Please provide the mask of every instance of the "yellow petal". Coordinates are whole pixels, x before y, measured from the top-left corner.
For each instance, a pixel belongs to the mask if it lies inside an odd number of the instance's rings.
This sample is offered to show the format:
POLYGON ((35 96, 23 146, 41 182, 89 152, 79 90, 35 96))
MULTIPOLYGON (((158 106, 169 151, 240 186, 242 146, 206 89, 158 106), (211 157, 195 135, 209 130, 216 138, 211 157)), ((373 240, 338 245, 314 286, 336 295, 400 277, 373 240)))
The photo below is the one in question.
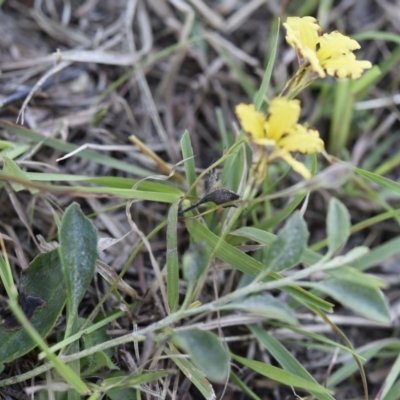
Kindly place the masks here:
POLYGON ((329 34, 324 34, 320 39, 320 44, 321 46, 317 53, 317 55, 321 65, 328 74, 340 78, 346 78, 356 79, 361 76, 365 69, 369 69, 373 66, 369 61, 361 60, 356 60, 356 58, 352 51, 360 48, 358 42, 336 31, 329 34))
POLYGON ((275 140, 266 138, 260 138, 258 139, 254 139, 254 143, 255 143, 261 146, 270 147, 275 147, 275 146, 277 142, 275 140))
POLYGON ((297 17, 288 17, 285 23, 283 24, 287 31, 286 36, 286 40, 296 51, 300 57, 303 57, 303 50, 307 48, 315 52, 319 37, 323 33, 316 19, 312 17, 305 17, 301 18, 297 17))
POLYGON ((305 154, 310 154, 320 152, 324 149, 324 142, 320 139, 319 134, 317 130, 311 128, 307 128, 301 125, 297 124, 290 134, 280 139, 278 143, 279 147, 290 152, 299 152, 305 154))
POLYGON ((277 141, 285 134, 289 132, 296 124, 300 115, 301 109, 299 100, 288 100, 283 97, 278 97, 273 99, 270 105, 269 110, 265 124, 265 129, 267 138, 277 141))
POLYGON ((329 75, 334 76, 338 78, 347 78, 356 79, 360 78, 365 70, 371 68, 372 64, 368 61, 364 60, 356 60, 354 53, 350 53, 345 56, 335 59, 330 59, 321 63, 323 67, 329 75))
POLYGON ((256 110, 253 104, 247 104, 241 103, 235 107, 236 114, 244 131, 252 136, 253 139, 257 139, 265 137, 264 126, 265 119, 264 115, 260 112, 256 110))
POLYGON ((320 77, 321 78, 325 78, 326 74, 319 60, 316 52, 309 49, 304 49, 303 51, 304 59, 307 59, 309 62, 313 71, 317 72, 320 77))
POLYGON ((309 170, 305 167, 305 165, 293 158, 289 152, 285 150, 280 149, 275 152, 274 153, 275 158, 280 157, 281 158, 291 166, 293 170, 301 175, 306 179, 310 179, 311 178, 311 174, 309 170))
POLYGON ((320 47, 317 53, 318 57, 321 62, 329 58, 336 58, 349 53, 360 48, 360 46, 358 42, 344 35, 337 31, 322 35, 319 40, 320 47))

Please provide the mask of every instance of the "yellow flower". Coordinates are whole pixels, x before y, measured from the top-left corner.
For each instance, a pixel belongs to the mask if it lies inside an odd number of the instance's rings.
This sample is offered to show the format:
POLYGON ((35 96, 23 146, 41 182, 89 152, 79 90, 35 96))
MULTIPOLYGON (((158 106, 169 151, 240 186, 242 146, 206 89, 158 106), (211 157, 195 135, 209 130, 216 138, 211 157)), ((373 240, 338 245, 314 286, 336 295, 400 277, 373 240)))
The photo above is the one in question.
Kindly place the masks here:
POLYGON ((260 146, 265 146, 272 150, 262 155, 267 158, 261 164, 261 170, 266 167, 265 163, 269 163, 278 158, 285 160, 294 170, 308 180, 312 176, 307 168, 300 162, 293 158, 290 152, 297 152, 305 154, 309 154, 323 151, 324 143, 319 137, 319 131, 306 127, 297 123, 301 112, 300 103, 298 100, 288 100, 283 97, 277 97, 271 102, 267 116, 256 110, 253 104, 241 104, 237 105, 235 110, 244 131, 249 134, 250 141, 260 146))
POLYGON ((312 70, 316 72, 321 78, 325 78, 326 74, 340 78, 347 78, 356 79, 360 77, 365 69, 371 69, 372 65, 369 61, 361 60, 357 60, 353 52, 361 47, 359 43, 337 31, 327 34, 322 34, 322 30, 315 18, 311 17, 289 17, 284 25, 287 31, 286 36, 286 40, 296 51, 301 63, 305 61, 309 63, 312 70))

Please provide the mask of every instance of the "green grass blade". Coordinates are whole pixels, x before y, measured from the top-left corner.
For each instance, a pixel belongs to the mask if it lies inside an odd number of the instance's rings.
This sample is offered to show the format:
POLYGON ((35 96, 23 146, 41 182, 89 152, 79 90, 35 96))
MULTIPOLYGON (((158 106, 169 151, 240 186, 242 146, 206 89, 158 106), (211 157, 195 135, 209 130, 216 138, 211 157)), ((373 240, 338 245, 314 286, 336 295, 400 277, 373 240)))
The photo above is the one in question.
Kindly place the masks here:
POLYGON ((305 196, 304 194, 299 194, 286 206, 275 215, 272 217, 255 225, 257 228, 265 230, 269 229, 275 226, 289 217, 298 206, 303 200, 305 196))
POLYGON ((400 184, 387 178, 381 176, 372 172, 367 171, 359 168, 355 168, 355 170, 358 174, 363 176, 383 188, 388 189, 399 195, 400 195, 400 184))
POLYGON ((220 53, 225 60, 228 66, 233 72, 236 76, 239 82, 243 89, 246 93, 248 97, 252 99, 257 91, 249 78, 248 78, 246 73, 237 65, 231 57, 229 53, 225 49, 221 48, 220 53))
POLYGON ((381 398, 385 400, 385 397, 393 386, 397 378, 399 377, 400 373, 400 354, 399 354, 396 359, 390 370, 389 374, 386 376, 385 381, 383 384, 384 388, 381 398))
MULTIPOLYGON (((217 249, 216 256, 227 263, 240 271, 253 277, 257 275, 266 268, 261 263, 227 243, 226 241, 222 241, 217 249)), ((209 248, 211 253, 217 247, 220 238, 209 230, 199 222, 194 219, 186 219, 186 226, 194 240, 198 242, 204 241, 209 248)), ((323 310, 330 312, 332 311, 332 304, 325 301, 313 295, 297 286, 291 285, 282 289, 291 294, 303 303, 305 302, 323 310)), ((272 280, 277 280, 281 278, 277 273, 271 273, 265 278, 267 281, 272 280)), ((271 234, 274 238, 277 236, 271 234)))
MULTIPOLYGON (((183 159, 185 159, 185 163, 184 163, 187 186, 190 187, 192 186, 196 179, 195 164, 193 156, 194 155, 189 132, 186 129, 181 140, 181 148, 183 159)), ((188 194, 190 196, 196 196, 196 188, 194 185, 191 190, 188 194)))
POLYGON ((359 259, 357 263, 357 268, 360 270, 364 270, 369 268, 373 266, 381 265, 385 261, 393 258, 400 253, 400 237, 396 237, 378 246, 373 249, 365 256, 359 259))
POLYGON ((394 384, 390 390, 383 399, 384 400, 398 400, 398 395, 400 392, 400 380, 394 384))
POLYGON ((183 358, 180 352, 171 345, 171 349, 164 348, 164 352, 171 357, 171 359, 179 368, 182 372, 196 387, 204 397, 207 400, 215 400, 216 398, 213 388, 209 381, 204 378, 204 374, 197 368, 193 364, 189 359, 183 358))
MULTIPOLYGON (((354 373, 358 371, 358 367, 357 363, 353 359, 345 364, 340 368, 333 373, 328 379, 327 384, 328 387, 335 387, 343 381, 353 376, 354 373)), ((359 355, 366 361, 361 362, 363 365, 369 361, 378 354, 384 346, 382 343, 371 344, 370 342, 369 347, 366 351, 360 351, 359 355)))
MULTIPOLYGON (((42 142, 45 146, 68 153, 76 150, 78 146, 58 140, 59 139, 48 138, 35 131, 10 122, 5 120, 0 119, 0 127, 20 136, 24 138, 29 139, 37 143, 42 142)), ((139 176, 146 177, 153 174, 152 172, 136 166, 96 152, 89 150, 82 150, 75 156, 97 162, 98 163, 118 170, 123 171, 139 176)))
POLYGON ((338 155, 340 152, 347 144, 350 132, 350 128, 353 115, 354 103, 354 99, 351 95, 351 82, 346 79, 340 80, 336 83, 335 95, 331 127, 330 128, 328 149, 330 154, 338 155))
MULTIPOLYGON (((285 370, 307 381, 319 386, 316 381, 293 355, 275 338, 269 334, 266 330, 254 325, 249 325, 248 328, 277 361, 285 370)), ((325 393, 316 397, 322 400, 335 400, 329 393, 325 393)), ((318 393, 314 393, 315 396, 318 393)))
POLYGON ((171 312, 175 312, 178 306, 179 300, 179 266, 177 246, 177 216, 180 200, 174 202, 170 208, 168 215, 167 238, 167 257, 166 261, 167 267, 167 293, 168 301, 171 312))
POLYGON ((280 383, 290 386, 304 389, 315 395, 319 399, 334 399, 331 397, 322 397, 325 396, 329 396, 328 390, 316 383, 312 381, 304 379, 298 376, 287 371, 259 361, 251 360, 239 356, 233 355, 233 358, 249 368, 268 378, 280 383))
POLYGON ((271 51, 266 70, 265 70, 262 82, 260 88, 257 92, 254 100, 254 104, 257 110, 260 110, 268 88, 269 86, 273 68, 275 61, 278 44, 279 38, 280 23, 280 19, 278 17, 277 29, 275 33, 275 40, 271 51))
POLYGON ((263 400, 253 392, 233 371, 231 371, 230 376, 231 381, 241 389, 242 393, 246 394, 248 397, 254 400, 263 400))

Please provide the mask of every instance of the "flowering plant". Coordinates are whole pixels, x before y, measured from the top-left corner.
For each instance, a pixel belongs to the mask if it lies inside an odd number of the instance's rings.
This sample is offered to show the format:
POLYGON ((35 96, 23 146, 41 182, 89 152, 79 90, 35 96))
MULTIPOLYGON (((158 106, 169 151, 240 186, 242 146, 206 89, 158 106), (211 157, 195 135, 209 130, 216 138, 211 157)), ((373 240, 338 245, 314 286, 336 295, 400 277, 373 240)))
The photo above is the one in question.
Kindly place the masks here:
POLYGON ((314 17, 289 17, 283 25, 287 29, 286 40, 296 51, 300 65, 298 70, 288 82, 279 97, 274 98, 270 103, 268 112, 266 116, 251 104, 240 104, 236 106, 236 112, 242 128, 253 148, 253 167, 251 171, 251 176, 256 183, 261 183, 265 178, 269 164, 279 158, 284 160, 298 173, 306 179, 311 178, 311 174, 304 164, 294 158, 291 153, 311 154, 322 152, 324 148, 324 144, 317 130, 298 123, 301 110, 299 100, 290 100, 318 77, 325 78, 327 74, 341 79, 346 78, 356 79, 360 77, 365 69, 371 68, 372 64, 368 61, 356 59, 353 51, 360 48, 359 43, 337 31, 325 35, 314 17))
POLYGON ((259 151, 257 166, 262 172, 257 177, 257 181, 261 181, 265 176, 267 164, 278 158, 282 158, 298 173, 308 180, 311 176, 309 170, 300 162, 293 157, 289 152, 299 152, 305 154, 310 154, 322 151, 324 147, 324 143, 320 138, 317 130, 298 124, 301 109, 299 100, 289 100, 283 97, 278 97, 272 100, 269 109, 269 113, 265 116, 260 112, 255 109, 254 105, 250 104, 239 104, 236 108, 236 112, 241 123, 243 130, 249 134, 249 140, 260 148, 270 148, 270 151, 259 151))

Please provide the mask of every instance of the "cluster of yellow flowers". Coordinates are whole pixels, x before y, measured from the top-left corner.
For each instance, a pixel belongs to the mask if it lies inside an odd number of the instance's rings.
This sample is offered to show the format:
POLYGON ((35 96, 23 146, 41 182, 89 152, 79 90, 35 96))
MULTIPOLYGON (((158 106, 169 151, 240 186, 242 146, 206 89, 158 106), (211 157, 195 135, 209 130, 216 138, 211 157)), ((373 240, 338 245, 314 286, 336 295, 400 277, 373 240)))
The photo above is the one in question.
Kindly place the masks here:
POLYGON ((289 17, 283 25, 286 29, 286 41, 295 49, 300 65, 298 70, 283 91, 281 96, 273 99, 270 104, 268 112, 266 116, 251 104, 240 104, 236 106, 236 113, 243 129, 248 135, 249 142, 254 145, 254 167, 252 171, 253 176, 258 183, 264 179, 269 164, 277 158, 283 159, 298 173, 306 179, 311 177, 310 171, 300 162, 289 153, 294 152, 305 154, 320 153, 324 148, 324 143, 320 138, 317 130, 298 124, 301 110, 299 100, 291 100, 290 98, 317 78, 323 78, 329 75, 339 78, 347 78, 356 79, 360 77, 365 69, 371 68, 372 64, 368 61, 356 59, 353 51, 360 48, 358 42, 336 31, 324 35, 316 19, 312 17, 289 17))

